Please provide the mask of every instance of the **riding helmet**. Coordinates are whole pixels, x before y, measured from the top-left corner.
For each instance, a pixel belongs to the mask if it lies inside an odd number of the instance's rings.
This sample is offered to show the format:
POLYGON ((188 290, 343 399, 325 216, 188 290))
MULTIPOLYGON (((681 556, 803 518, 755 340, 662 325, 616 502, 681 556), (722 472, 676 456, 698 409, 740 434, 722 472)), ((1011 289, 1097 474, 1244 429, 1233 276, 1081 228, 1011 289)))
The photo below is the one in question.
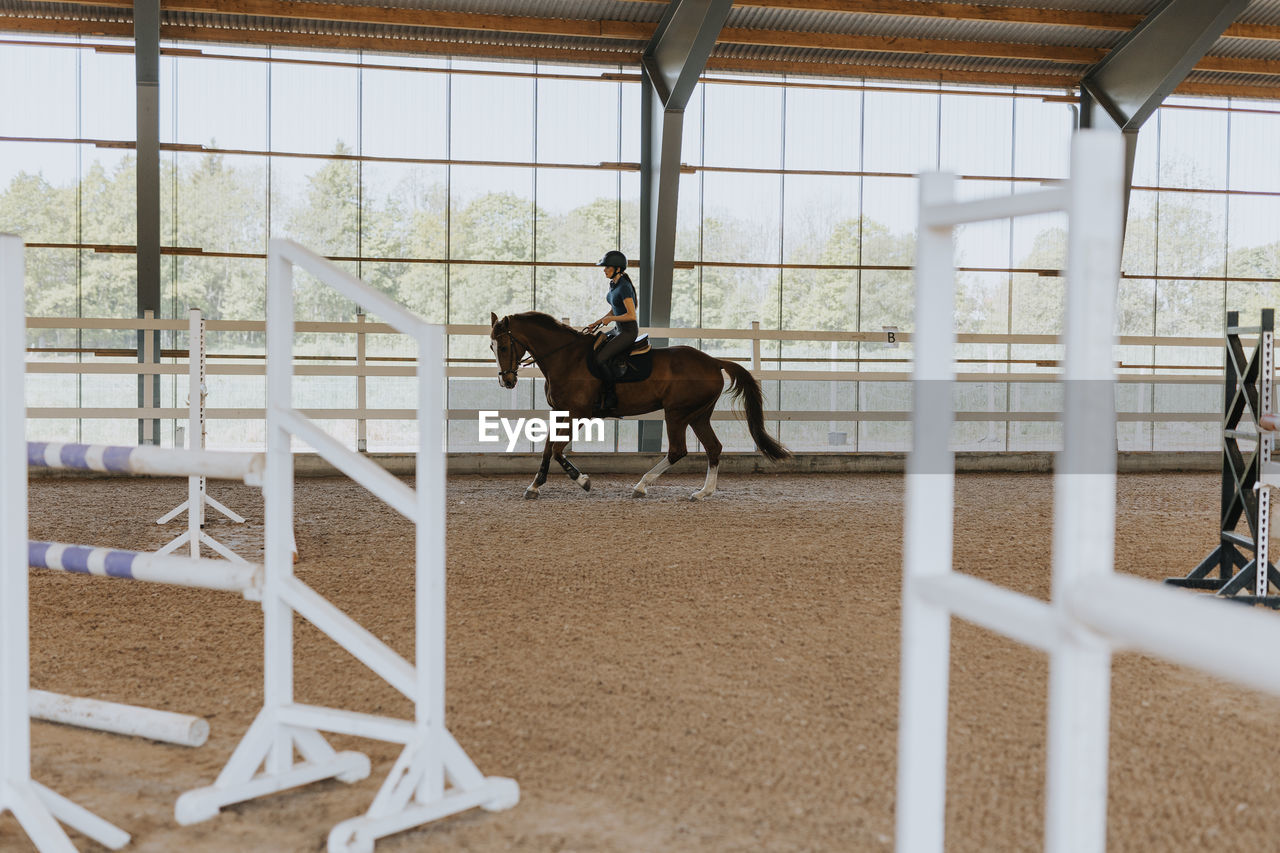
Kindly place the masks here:
POLYGON ((627 266, 627 259, 625 254, 616 250, 607 251, 603 257, 596 265, 602 267, 613 267, 619 270, 625 270, 627 266))

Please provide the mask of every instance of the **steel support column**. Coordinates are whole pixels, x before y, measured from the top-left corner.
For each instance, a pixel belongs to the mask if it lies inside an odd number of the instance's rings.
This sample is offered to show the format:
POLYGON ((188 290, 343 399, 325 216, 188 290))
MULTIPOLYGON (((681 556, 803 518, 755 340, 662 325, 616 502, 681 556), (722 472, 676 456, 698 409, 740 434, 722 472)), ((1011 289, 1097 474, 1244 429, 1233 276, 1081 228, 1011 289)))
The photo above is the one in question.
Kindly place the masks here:
POLYGON ((1081 82, 1081 127, 1114 127, 1125 135, 1125 201, 1126 218, 1131 188, 1138 132, 1147 119, 1174 90, 1248 4, 1249 0, 1165 0, 1087 72, 1081 82))
MULTIPOLYGON (((672 0, 642 56, 641 227, 640 247, 639 320, 641 325, 665 327, 670 325, 673 270, 684 110, 730 10, 733 0, 672 0)), ((652 452, 660 449, 662 424, 655 421, 640 421, 640 450, 652 452)))
MULTIPOLYGON (((137 137, 136 158, 136 216, 137 316, 142 319, 149 310, 155 318, 160 316, 160 193, 159 156, 159 63, 160 17, 159 0, 134 0, 134 21, 137 137)), ((138 403, 141 408, 158 406, 160 395, 159 374, 138 375, 138 403)), ((158 331, 140 331, 138 337, 138 363, 159 362, 160 342, 158 331)), ((139 444, 159 444, 159 419, 139 419, 139 444)))

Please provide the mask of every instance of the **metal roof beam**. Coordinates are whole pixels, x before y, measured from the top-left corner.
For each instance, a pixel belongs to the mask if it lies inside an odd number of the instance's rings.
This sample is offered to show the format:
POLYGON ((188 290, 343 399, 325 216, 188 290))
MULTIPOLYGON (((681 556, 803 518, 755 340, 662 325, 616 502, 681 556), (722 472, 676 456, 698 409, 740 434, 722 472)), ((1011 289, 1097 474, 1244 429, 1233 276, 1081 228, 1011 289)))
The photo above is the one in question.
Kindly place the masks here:
MULTIPOLYGON (((642 325, 668 327, 670 322, 684 110, 732 7, 732 0, 672 0, 642 55, 640 238, 641 267, 639 299, 639 320, 642 325)), ((642 422, 639 439, 640 451, 660 450, 661 425, 654 421, 651 427, 642 422)))
POLYGON ((1133 30, 1081 79, 1081 102, 1080 125, 1084 128, 1112 125, 1123 133, 1125 142, 1124 209, 1127 218, 1139 129, 1167 96, 1173 93, 1216 41, 1248 4, 1250 0, 1164 0, 1138 27, 1133 30))
MULTIPOLYGON (((1117 127, 1124 131, 1137 130, 1186 77, 1238 15, 1248 6, 1249 0, 1166 0, 1085 75, 1080 83, 1095 104, 1105 110, 1117 127)), ((1081 116, 1088 126, 1093 126, 1097 112, 1091 108, 1089 116, 1081 116)))

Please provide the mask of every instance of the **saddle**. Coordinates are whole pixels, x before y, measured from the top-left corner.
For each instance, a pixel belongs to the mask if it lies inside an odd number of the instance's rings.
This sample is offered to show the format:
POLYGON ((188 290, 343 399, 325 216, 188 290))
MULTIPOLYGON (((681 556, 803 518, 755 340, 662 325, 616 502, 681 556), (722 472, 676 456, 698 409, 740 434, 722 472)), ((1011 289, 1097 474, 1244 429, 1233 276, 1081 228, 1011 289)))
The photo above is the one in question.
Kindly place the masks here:
MULTIPOLYGON (((619 384, 642 381, 648 378, 652 371, 652 352, 647 333, 639 336, 625 355, 614 358, 610 363, 613 373, 612 381, 619 384)), ((588 370, 598 379, 605 380, 609 378, 602 374, 593 355, 588 355, 587 362, 588 370)), ((616 332, 597 333, 593 345, 593 352, 600 349, 616 332)))

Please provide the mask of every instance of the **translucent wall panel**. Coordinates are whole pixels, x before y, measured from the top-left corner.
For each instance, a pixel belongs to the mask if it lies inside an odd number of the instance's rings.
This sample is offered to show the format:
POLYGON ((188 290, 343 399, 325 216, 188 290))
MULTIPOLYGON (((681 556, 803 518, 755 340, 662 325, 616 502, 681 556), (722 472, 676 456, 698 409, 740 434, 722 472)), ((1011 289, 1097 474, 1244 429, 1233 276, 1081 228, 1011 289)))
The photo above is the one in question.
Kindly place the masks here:
POLYGON ((272 158, 270 172, 271 194, 271 236, 293 239, 308 248, 325 256, 352 257, 359 253, 360 217, 359 163, 351 160, 272 158))
MULTIPOLYGON (((25 291, 26 295, 26 311, 29 316, 68 317, 79 317, 79 271, 81 253, 73 249, 55 249, 27 248, 24 254, 26 269, 25 291)), ((56 337, 62 343, 45 345, 74 346, 67 339, 74 339, 76 333, 60 330, 41 330, 40 335, 56 337)))
POLYGON ((1159 199, 1157 215, 1158 267, 1161 275, 1202 276, 1220 276, 1225 274, 1226 262, 1226 197, 1204 194, 1161 192, 1159 199))
POLYGON ((134 245, 137 237, 136 202, 136 160, 131 152, 85 146, 80 146, 82 169, 80 196, 81 241, 93 244, 134 245))
MULTIPOLYGON (((703 144, 704 140, 703 125, 704 103, 706 84, 699 82, 695 87, 686 106, 682 126, 681 164, 699 165, 703 163, 703 144)), ((637 149, 635 159, 639 160, 639 153, 637 149)), ((641 99, 636 100, 637 110, 641 99)))
MULTIPOLYGON (((956 264, 961 267, 1004 268, 1010 266, 1011 230, 1011 220, 993 220, 985 222, 962 225, 955 230, 956 264)), ((981 195, 1004 196, 1010 194, 1011 186, 1003 182, 984 181, 980 182, 962 182, 960 197, 966 197, 965 188, 972 187, 981 191, 981 195)))
POLYGON ((1199 336, 1216 337, 1222 335, 1222 320, 1225 310, 1225 284, 1220 281, 1179 281, 1159 280, 1156 287, 1156 334, 1163 336, 1199 336))
MULTIPOLYGON (((270 142, 272 151, 324 154, 351 154, 357 152, 359 144, 358 105, 358 69, 331 66, 276 63, 270 66, 271 97, 270 142)), ((315 54, 312 58, 333 58, 325 54, 315 54)))
POLYGON ((1070 138, 1074 125, 1073 105, 1043 101, 1033 98, 1019 98, 1013 102, 1014 122, 1014 175, 1021 177, 1050 178, 1065 178, 1069 176, 1069 163, 1070 138))
POLYGON ((862 182, 863 216, 861 243, 863 264, 912 266, 914 252, 914 234, 918 203, 917 181, 905 178, 866 177, 862 182))
POLYGON ((791 264, 853 265, 859 263, 860 251, 861 178, 844 176, 789 175, 784 178, 783 245, 782 261, 791 264))
POLYGON ((1236 113, 1230 115, 1229 188, 1237 190, 1247 190, 1271 192, 1280 192, 1280 158, 1276 157, 1275 140, 1280 138, 1280 114, 1236 113))
MULTIPOLYGON (((1007 273, 985 273, 963 272, 957 276, 956 310, 956 328, 959 333, 1009 333, 1010 277, 1007 273)), ((996 355, 1003 357, 1003 353, 993 353, 986 344, 962 345, 957 350, 961 357, 984 358, 996 355), (977 347, 974 353, 965 352, 968 346, 977 347)))
POLYGON ((907 330, 912 329, 914 310, 914 279, 911 271, 864 270, 861 279, 860 331, 881 331, 886 326, 907 330))
POLYGON ((78 52, 80 56, 80 99, 81 111, 79 136, 91 139, 136 140, 137 121, 136 116, 136 86, 134 60, 131 55, 83 50, 78 52))
POLYGON ((1182 187, 1208 189, 1221 189, 1227 186, 1227 142, 1228 114, 1224 112, 1168 108, 1161 111, 1160 160, 1160 185, 1166 187, 1182 187))
MULTIPOLYGON (((641 123, 641 100, 642 93, 641 84, 637 82, 625 82, 620 84, 622 97, 620 134, 622 162, 640 163, 641 123)), ((682 152, 682 157, 688 162, 689 152, 682 152)))
POLYGON ((1008 175, 1012 169, 1014 103, 1012 99, 977 95, 943 94, 941 98, 940 157, 940 169, 963 175, 1008 175))
POLYGON ((580 328, 603 315, 609 306, 605 297, 609 287, 608 281, 598 269, 591 267, 568 267, 544 266, 537 269, 535 285, 535 309, 542 312, 580 328))
MULTIPOLYGON (((269 234, 290 236, 330 256, 430 320, 486 324, 489 316, 534 308, 581 323, 603 312, 604 279, 592 263, 608 248, 639 261, 639 173, 550 168, 549 164, 637 163, 640 151, 640 83, 598 80, 602 68, 535 69, 577 79, 508 76, 531 65, 273 49, 268 64, 264 48, 216 48, 247 60, 172 55, 162 60, 162 139, 183 144, 313 155, 260 157, 167 151, 162 158, 164 244, 214 252, 260 254, 269 234), (354 161, 334 152, 378 158, 476 160, 500 164, 542 162, 541 168, 354 161)), ((982 94, 956 87, 934 93, 862 90, 845 82, 787 87, 756 77, 746 83, 699 83, 684 114, 682 162, 697 168, 681 175, 672 312, 674 325, 881 330, 912 325, 917 173, 941 166, 964 174, 1029 179, 966 181, 958 189, 965 198, 1032 190, 1067 173, 1072 108, 1057 100, 982 94), (784 265, 864 269, 780 269, 784 265)), ((1141 131, 1135 176, 1138 187, 1187 187, 1207 192, 1134 191, 1119 299, 1121 333, 1218 335, 1226 307, 1250 311, 1280 302, 1280 197, 1280 169, 1268 144, 1280 114, 1176 108, 1221 102, 1174 99, 1141 131)), ((43 242, 132 245, 136 238, 133 152, 69 144, 0 143, 0 228, 43 242)), ((10 96, 0 93, 0 135, 133 139, 133 71, 129 55, 54 47, 5 47, 0 58, 10 96), (48 97, 14 96, 38 88, 48 97)), ((1049 334, 1060 330, 1065 239, 1060 216, 963 228, 956 239, 960 264, 993 271, 963 273, 957 281, 961 329, 1049 334)), ((135 276, 127 254, 49 249, 29 252, 31 311, 46 315, 133 316, 135 276)), ((199 303, 212 317, 261 318, 266 264, 261 259, 165 256, 165 311, 176 315, 199 303)), ((770 406, 906 411, 910 404, 908 383, 831 383, 807 381, 765 383, 770 406)), ((803 449, 905 450, 910 438, 906 423, 799 421, 779 425, 783 438, 803 449)), ((871 372, 905 369, 909 345, 802 342, 764 344, 765 364, 805 370, 834 357, 871 372)), ((969 425, 956 434, 961 448, 1048 449, 1061 439, 1055 424, 1034 421, 969 425)), ((967 386, 964 405, 1033 412, 1057 405, 1044 383, 967 386)), ((520 408, 545 403, 536 385, 524 382, 513 394, 489 379, 452 383, 453 403, 520 408)), ((1061 350, 1055 343, 966 347, 976 370, 1007 353, 1018 372, 1054 371, 1061 350)), ((1125 371, 1136 376, 1158 364, 1218 363, 1217 348, 1128 347, 1117 350, 1125 371)), ((1124 413, 1200 406, 1193 390, 1125 382, 1118 397, 1124 413)), ((1190 447, 1203 438, 1198 427, 1122 425, 1122 448, 1190 447)), ((355 307, 300 279, 300 312, 307 317, 350 319, 355 307)), ((371 447, 399 447, 414 439, 401 423, 370 423, 371 447)), ((483 337, 452 336, 451 355, 492 361, 483 337)), ((96 398, 132 405, 136 381, 93 386, 96 398)), ((260 424, 223 423, 218 441, 261 441, 260 424)), ((136 335, 95 331, 82 336, 92 346, 133 346, 136 335)), ((718 355, 750 357, 744 340, 696 341, 718 355)), ((315 382, 316 399, 346 399, 351 384, 315 382)), ((608 445, 635 446, 635 423, 611 427, 608 445)), ((751 447, 740 424, 724 424, 728 446, 751 447)), ((388 405, 403 393, 390 379, 370 393, 388 405)), ((452 425, 455 441, 474 446, 474 422, 452 425)), ((254 398, 258 386, 234 385, 227 399, 254 398)), ((76 342, 77 334, 51 332, 41 340, 76 342)), ((336 433, 354 436, 354 422, 334 422, 336 433)), ((117 427, 132 442, 137 425, 127 420, 117 427)), ((309 347, 355 345, 316 337, 309 347)), ((89 432, 105 436, 117 426, 95 424, 89 432)), ((81 395, 79 378, 59 391, 81 395)))
POLYGON ((176 282, 164 282, 166 304, 173 303, 176 307, 175 315, 182 318, 189 308, 200 308, 208 319, 262 320, 265 316, 266 264, 265 260, 216 257, 179 256, 173 259, 177 266, 176 282))
POLYGON ((266 249, 267 158, 261 157, 177 152, 175 156, 176 179, 164 195, 176 199, 176 245, 213 252, 264 253, 266 249))
POLYGON ((1132 275, 1152 275, 1156 274, 1157 252, 1157 207, 1159 193, 1134 189, 1130 195, 1121 266, 1123 272, 1132 275))
MULTIPOLYGON (((858 272, 853 270, 789 270, 783 270, 782 285, 782 328, 804 330, 852 331, 858 328, 859 299, 860 295, 858 272)), ((784 348, 785 355, 813 355, 830 349, 829 344, 812 342, 788 342, 784 348), (816 352, 807 352, 815 347, 816 352)))
POLYGON ((632 259, 638 259, 640 255, 640 220, 639 216, 640 204, 640 177, 638 172, 623 172, 620 178, 620 241, 618 249, 632 259))
POLYGON ((374 162, 364 164, 362 170, 361 248, 363 256, 369 258, 443 259, 448 257, 448 171, 446 166, 374 162))
POLYGON ((1277 264, 1277 250, 1280 246, 1280 196, 1264 195, 1236 195, 1228 198, 1226 207, 1228 219, 1228 271, 1231 276, 1262 277, 1273 278, 1280 275, 1280 268, 1277 264))
POLYGON ((1160 129, 1165 111, 1158 111, 1147 120, 1139 131, 1136 149, 1133 176, 1133 186, 1158 187, 1160 176, 1159 165, 1160 129))
MULTIPOLYGON (((698 328, 708 324, 702 323, 702 307, 701 298, 702 286, 700 269, 676 269, 673 273, 671 320, 672 327, 698 328)), ((671 340, 673 345, 678 342, 671 340)))
POLYGON ((781 203, 781 177, 777 175, 726 173, 705 173, 703 187, 703 232, 702 241, 703 259, 747 263, 778 263, 780 259, 781 203))
POLYGON ((896 92, 865 92, 863 169, 868 171, 916 174, 938 168, 939 95, 896 92))
MULTIPOLYGON (((294 313, 297 320, 321 322, 354 322, 357 309, 356 304, 347 299, 331 286, 320 281, 301 269, 295 268, 293 278, 294 313)), ((296 351, 305 352, 309 346, 313 354, 323 354, 329 351, 324 348, 341 340, 339 335, 325 334, 321 335, 303 335, 299 337, 296 351)), ((357 274, 357 263, 350 261, 339 261, 336 266, 353 275, 357 274)), ((344 350, 344 352, 355 352, 353 343, 344 350)))
POLYGON ((489 260, 528 261, 533 259, 533 184, 534 170, 525 168, 497 168, 454 165, 451 170, 450 205, 450 258, 489 260))
POLYGON ((861 169, 862 91, 852 90, 792 88, 785 91, 785 168, 795 170, 855 171, 861 169))
POLYGON ((704 164, 711 166, 766 169, 777 169, 781 166, 783 92, 781 88, 749 85, 707 84, 704 91, 704 164))
MULTIPOLYGON (((500 316, 533 309, 532 277, 534 268, 530 266, 451 264, 449 275, 449 323, 489 324, 490 312, 500 316)), ((488 343, 476 339, 467 343, 480 355, 489 354, 488 343)))
POLYGON ((16 234, 28 242, 74 243, 78 238, 78 198, 76 186, 79 146, 55 143, 22 143, 0 142, 0 198, 0 232, 16 234))
POLYGON ((590 81, 543 79, 537 81, 537 158, 539 162, 596 164, 619 160, 619 86, 590 81))
POLYGON ((448 79, 444 74, 378 69, 362 69, 360 80, 361 153, 367 156, 442 159, 447 156, 448 125, 447 102, 448 79))
POLYGON ((537 240, 536 255, 538 260, 595 263, 606 251, 619 246, 618 172, 591 170, 539 169, 536 176, 537 200, 537 240))
MULTIPOLYGON (((80 252, 80 316, 102 318, 133 318, 137 317, 136 257, 128 254, 102 253, 87 250, 80 252)), ((95 331, 92 335, 99 340, 110 339, 122 341, 124 346, 136 346, 136 333, 95 331)))
POLYGON ((700 260, 702 256, 702 238, 704 223, 702 216, 702 199, 704 174, 685 174, 680 175, 677 205, 677 230, 674 253, 676 262, 700 260))
POLYGON ((261 151, 268 147, 268 81, 273 67, 264 62, 248 62, 183 56, 172 58, 172 68, 174 121, 172 126, 161 123, 161 139, 187 145, 261 151))
MULTIPOLYGON (((82 51, 70 48, 16 45, 0 48, 0 78, 6 82, 0 89, 0 136, 77 138, 78 74, 79 58, 82 51), (36 92, 40 93, 40 97, 31 97, 36 92)), ((7 180, 10 175, 0 166, 0 179, 7 180)))
POLYGON ((534 79, 454 74, 451 81, 450 100, 451 158, 462 160, 531 162, 534 158, 533 129, 534 79))

